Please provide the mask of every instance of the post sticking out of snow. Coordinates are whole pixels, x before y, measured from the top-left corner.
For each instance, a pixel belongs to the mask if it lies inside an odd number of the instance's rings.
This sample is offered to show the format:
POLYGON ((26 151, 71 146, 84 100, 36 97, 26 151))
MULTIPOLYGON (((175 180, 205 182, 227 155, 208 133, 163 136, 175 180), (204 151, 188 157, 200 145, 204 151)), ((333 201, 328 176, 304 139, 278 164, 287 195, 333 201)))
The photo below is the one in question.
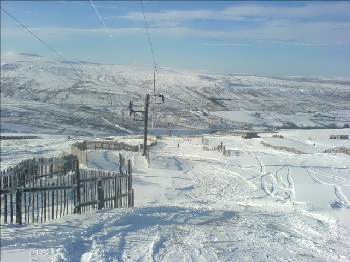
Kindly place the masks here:
POLYGON ((147 140, 148 124, 148 112, 150 96, 148 93, 146 96, 145 105, 144 122, 144 143, 143 152, 143 156, 147 156, 147 140))
POLYGON ((104 193, 103 189, 102 182, 101 180, 98 180, 98 208, 99 210, 104 208, 104 193))
POLYGON ((22 193, 20 189, 18 188, 17 187, 16 194, 16 223, 18 224, 22 224, 22 214, 21 210, 22 202, 22 193))
POLYGON ((154 66, 153 83, 153 100, 152 115, 152 128, 154 128, 155 116, 155 110, 156 96, 155 98, 156 92, 156 74, 155 76, 156 72, 156 68, 154 66))
POLYGON ((119 153, 119 171, 122 176, 124 164, 124 159, 121 153, 119 153))
POLYGON ((79 165, 79 161, 76 161, 76 175, 77 191, 77 206, 75 208, 75 213, 81 214, 81 202, 80 185, 81 187, 80 182, 80 176, 79 165))
POLYGON ((129 158, 128 163, 128 207, 133 207, 134 205, 134 192, 132 188, 132 168, 131 161, 129 158))

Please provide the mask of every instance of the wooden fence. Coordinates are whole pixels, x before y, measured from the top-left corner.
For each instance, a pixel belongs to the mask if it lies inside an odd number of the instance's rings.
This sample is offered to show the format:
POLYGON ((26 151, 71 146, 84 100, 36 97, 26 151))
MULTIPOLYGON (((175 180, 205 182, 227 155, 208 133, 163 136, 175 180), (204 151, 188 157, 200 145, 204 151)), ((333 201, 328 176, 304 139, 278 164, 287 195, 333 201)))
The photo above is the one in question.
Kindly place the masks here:
MULTIPOLYGON (((121 150, 133 152, 142 152, 143 148, 143 144, 133 145, 128 144, 124 142, 120 142, 112 140, 95 140, 93 141, 89 141, 77 142, 71 145, 71 154, 75 155, 79 159, 79 163, 85 166, 87 166, 87 151, 90 150, 108 150, 121 151, 121 150)), ((148 138, 149 144, 149 146, 153 146, 157 144, 157 139, 155 138, 150 138, 149 140, 148 138)))
POLYGON ((122 150, 134 152, 141 152, 143 145, 130 145, 122 142, 105 140, 107 141, 100 140, 102 141, 86 141, 74 143, 71 147, 71 153, 76 156, 78 157, 80 163, 86 166, 87 166, 87 150, 113 150, 118 151, 122 150))
POLYGON ((209 142, 206 138, 205 141, 202 137, 202 142, 203 148, 202 146, 203 151, 214 151, 223 152, 221 153, 225 156, 231 156, 233 152, 235 155, 239 155, 239 151, 237 150, 226 149, 226 145, 222 144, 224 143, 222 142, 218 145, 210 148, 209 146, 209 142))
MULTIPOLYGON (((34 180, 44 177, 51 177, 56 175, 65 174, 70 171, 76 172, 78 165, 78 158, 73 155, 64 155, 66 156, 47 158, 37 158, 24 160, 15 166, 7 169, 0 172, 0 176, 3 178, 8 176, 7 180, 12 180, 11 185, 13 184, 17 186, 24 186, 27 184, 32 184, 34 180)), ((2 186, 4 187, 9 186, 10 182, 2 186)))
POLYGON ((99 170, 80 169, 76 156, 72 155, 60 158, 34 159, 23 161, 15 167, 1 172, 0 181, 0 223, 3 224, 15 223, 19 224, 40 223, 59 218, 68 214, 88 212, 95 209, 128 207, 134 206, 134 192, 132 188, 132 169, 130 159, 126 166, 124 158, 120 155, 120 168, 119 172, 114 172, 99 170))

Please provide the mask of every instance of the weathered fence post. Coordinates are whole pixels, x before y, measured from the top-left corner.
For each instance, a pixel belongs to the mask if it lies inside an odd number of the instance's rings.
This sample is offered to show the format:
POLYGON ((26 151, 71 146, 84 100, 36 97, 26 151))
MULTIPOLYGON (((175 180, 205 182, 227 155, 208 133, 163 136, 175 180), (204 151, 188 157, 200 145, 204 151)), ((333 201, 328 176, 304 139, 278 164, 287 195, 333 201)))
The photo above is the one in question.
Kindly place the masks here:
MULTIPOLYGON (((54 206, 55 208, 54 201, 55 196, 54 194, 54 190, 51 190, 51 218, 53 221, 54 217, 54 206)), ((53 187, 56 185, 53 183, 51 183, 51 187, 53 187)))
POLYGON ((85 146, 84 155, 84 165, 87 166, 88 164, 88 152, 87 145, 85 146))
POLYGON ((123 173, 123 168, 125 164, 124 158, 120 152, 119 155, 119 171, 121 176, 123 173))
MULTIPOLYGON (((7 224, 8 220, 7 222, 8 204, 8 198, 6 192, 4 195, 4 224, 7 224)), ((3 188, 8 189, 8 176, 7 176, 3 179, 5 179, 6 187, 3 188)))
POLYGON ((54 165, 53 160, 51 157, 49 160, 49 176, 52 177, 53 175, 54 169, 54 165))
POLYGON ((117 194, 118 190, 118 177, 120 176, 116 175, 115 174, 114 183, 114 191, 115 197, 114 204, 114 208, 117 208, 118 206, 118 192, 117 194))
POLYGON ((81 187, 80 179, 79 162, 80 161, 76 161, 76 182, 77 184, 76 188, 77 198, 77 202, 75 208, 75 213, 81 214, 81 198, 80 185, 81 187))
POLYGON ((17 188, 16 191, 16 223, 18 224, 22 224, 22 214, 21 210, 22 202, 22 193, 21 189, 17 188))
POLYGON ((13 191, 12 193, 13 187, 13 177, 12 175, 9 177, 10 181, 10 191, 11 189, 10 198, 10 223, 13 224, 13 191))
POLYGON ((132 185, 132 168, 131 161, 129 158, 128 163, 128 207, 133 207, 134 205, 134 199, 132 185))
POLYGON ((98 208, 99 210, 103 208, 104 208, 104 193, 102 185, 102 181, 100 180, 98 180, 98 208))

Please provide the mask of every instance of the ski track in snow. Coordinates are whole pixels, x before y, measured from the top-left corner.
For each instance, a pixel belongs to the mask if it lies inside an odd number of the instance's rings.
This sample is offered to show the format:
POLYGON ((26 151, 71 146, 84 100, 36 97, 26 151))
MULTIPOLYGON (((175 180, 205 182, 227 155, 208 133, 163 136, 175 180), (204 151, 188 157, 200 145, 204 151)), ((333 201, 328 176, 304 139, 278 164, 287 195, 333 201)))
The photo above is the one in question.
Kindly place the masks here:
MULTIPOLYGON (((201 138, 162 138, 157 145, 151 149, 151 160, 149 168, 135 163, 134 180, 136 207, 132 209, 109 209, 78 216, 73 215, 43 225, 15 226, 2 227, 2 252, 20 249, 30 250, 37 261, 181 261, 350 261, 349 228, 341 228, 336 218, 325 211, 319 212, 305 208, 304 204, 296 200, 300 182, 297 170, 303 170, 313 186, 324 185, 323 181, 309 168, 299 167, 306 164, 306 159, 302 158, 296 160, 288 154, 277 159, 270 151, 251 150, 254 144, 250 144, 238 155, 227 157, 216 151, 202 151, 201 138), (292 162, 285 165, 278 160, 283 158, 292 162)), ((114 153, 106 151, 90 151, 88 158, 90 167, 118 169, 114 153)), ((347 193, 342 190, 342 185, 332 184, 335 196, 348 205, 347 193)), ((337 175, 335 181, 344 181, 343 176, 337 175)))

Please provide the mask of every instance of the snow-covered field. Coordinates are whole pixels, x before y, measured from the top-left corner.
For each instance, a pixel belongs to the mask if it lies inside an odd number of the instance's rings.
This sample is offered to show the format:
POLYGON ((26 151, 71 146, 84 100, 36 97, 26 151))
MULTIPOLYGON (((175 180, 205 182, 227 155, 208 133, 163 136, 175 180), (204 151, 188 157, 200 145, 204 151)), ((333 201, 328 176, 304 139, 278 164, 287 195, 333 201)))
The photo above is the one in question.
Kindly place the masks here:
MULTIPOLYGON (((142 122, 133 121, 129 116, 128 106, 130 101, 134 101, 135 109, 139 105, 143 107, 146 92, 153 93, 153 71, 144 68, 118 65, 108 65, 84 62, 78 63, 67 61, 57 62, 35 54, 2 54, 1 65, 1 132, 21 132, 100 136, 108 134, 126 134, 142 130, 142 122), (77 70, 71 69, 72 64, 77 70)), ((255 128, 260 129, 310 127, 342 127, 350 122, 350 79, 337 79, 286 77, 285 78, 230 74, 218 74, 162 68, 157 75, 157 91, 165 96, 165 103, 151 108, 150 121, 158 128, 196 129, 255 128)))
MULTIPOLYGON (((272 134, 262 134, 261 138, 246 140, 234 135, 216 135, 173 137, 162 137, 151 151, 151 160, 149 165, 137 154, 129 154, 134 163, 135 208, 106 210, 85 215, 73 215, 42 225, 16 226, 1 226, 1 261, 47 261, 350 261, 350 156, 342 153, 323 153, 328 149, 335 147, 350 147, 350 140, 329 140, 329 134, 350 134, 350 129, 334 130, 291 130, 279 132, 285 138, 272 138, 272 134), (220 152, 203 150, 203 143, 209 148, 216 146, 222 142, 231 153, 229 157, 220 152)), ((97 151, 89 153, 89 166, 97 168, 104 165, 113 170, 119 152, 97 151)), ((15 146, 21 148, 21 144, 15 146)))
MULTIPOLYGON (((55 156, 59 155, 63 153, 69 153, 70 149, 69 145, 75 142, 77 138, 70 139, 66 136, 61 135, 54 136, 42 134, 35 134, 37 138, 31 139, 14 139, 2 140, 0 141, 1 149, 0 160, 1 158, 1 170, 5 169, 16 164, 22 160, 35 157, 46 157, 55 156)), ((1 133, 1 135, 6 136, 14 136, 20 134, 13 134, 1 133)))

